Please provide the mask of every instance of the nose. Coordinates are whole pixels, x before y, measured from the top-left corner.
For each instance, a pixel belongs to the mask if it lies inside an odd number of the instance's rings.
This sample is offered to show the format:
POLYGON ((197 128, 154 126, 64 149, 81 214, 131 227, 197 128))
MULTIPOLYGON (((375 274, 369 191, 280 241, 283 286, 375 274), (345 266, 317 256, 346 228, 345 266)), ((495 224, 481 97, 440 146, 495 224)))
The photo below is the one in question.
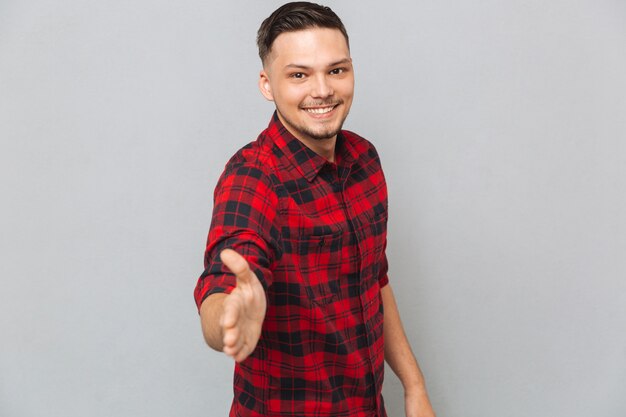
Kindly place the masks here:
POLYGON ((331 84, 327 78, 325 74, 318 74, 314 79, 311 91, 311 96, 314 98, 325 98, 333 95, 334 91, 331 84))

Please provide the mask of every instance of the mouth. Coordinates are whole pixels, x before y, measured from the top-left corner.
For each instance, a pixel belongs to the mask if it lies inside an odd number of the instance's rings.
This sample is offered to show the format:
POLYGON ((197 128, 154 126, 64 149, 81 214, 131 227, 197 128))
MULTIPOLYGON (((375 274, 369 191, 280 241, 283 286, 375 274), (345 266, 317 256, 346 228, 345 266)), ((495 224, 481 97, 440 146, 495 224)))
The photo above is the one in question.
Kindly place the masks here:
POLYGON ((338 107, 340 103, 335 104, 322 106, 302 107, 302 110, 314 116, 322 116, 327 115, 333 111, 334 109, 338 107))

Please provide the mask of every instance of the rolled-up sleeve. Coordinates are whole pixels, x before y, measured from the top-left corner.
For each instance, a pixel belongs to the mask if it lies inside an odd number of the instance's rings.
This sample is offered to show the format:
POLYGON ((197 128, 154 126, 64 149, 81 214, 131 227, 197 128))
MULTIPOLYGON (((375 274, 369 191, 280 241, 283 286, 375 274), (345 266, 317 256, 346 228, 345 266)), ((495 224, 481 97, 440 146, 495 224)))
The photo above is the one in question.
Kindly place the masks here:
POLYGON ((230 293, 236 286, 235 276, 221 262, 219 255, 222 250, 228 248, 235 250, 245 258, 266 290, 272 283, 271 265, 280 259, 282 252, 280 244, 280 230, 277 226, 277 218, 279 211, 279 201, 269 176, 258 166, 247 164, 236 164, 227 167, 219 180, 215 190, 213 214, 204 257, 204 271, 199 278, 194 293, 195 301, 198 309, 205 298, 214 293, 230 293))

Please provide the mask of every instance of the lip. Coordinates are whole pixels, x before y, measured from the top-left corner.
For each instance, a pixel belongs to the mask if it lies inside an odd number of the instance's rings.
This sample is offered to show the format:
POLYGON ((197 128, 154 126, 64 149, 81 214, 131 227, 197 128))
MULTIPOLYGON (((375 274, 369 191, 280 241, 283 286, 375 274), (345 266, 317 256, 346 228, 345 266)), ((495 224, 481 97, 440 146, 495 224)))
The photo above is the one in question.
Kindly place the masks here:
POLYGON ((305 107, 300 109, 310 117, 317 119, 325 119, 333 117, 336 112, 336 109, 339 107, 340 103, 338 103, 331 106, 327 106, 305 107), (320 113, 315 113, 308 110, 315 110, 330 109, 330 110, 326 112, 320 113))

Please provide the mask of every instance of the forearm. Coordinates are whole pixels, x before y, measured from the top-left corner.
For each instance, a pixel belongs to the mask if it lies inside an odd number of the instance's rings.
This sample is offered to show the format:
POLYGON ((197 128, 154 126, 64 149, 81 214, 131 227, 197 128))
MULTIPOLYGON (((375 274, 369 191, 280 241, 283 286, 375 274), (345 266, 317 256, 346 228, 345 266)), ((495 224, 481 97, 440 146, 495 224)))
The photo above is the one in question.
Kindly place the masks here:
POLYGON ((207 297, 202 303, 200 309, 200 315, 202 331, 206 342, 213 349, 222 352, 224 347, 222 326, 220 326, 220 320, 223 314, 223 302, 227 295, 223 293, 216 293, 207 297))
POLYGON ((402 325, 399 314, 396 302, 390 285, 386 285, 381 291, 384 309, 384 321, 385 359, 386 361, 400 380, 406 392, 425 393, 426 389, 423 375, 412 351, 402 325))

